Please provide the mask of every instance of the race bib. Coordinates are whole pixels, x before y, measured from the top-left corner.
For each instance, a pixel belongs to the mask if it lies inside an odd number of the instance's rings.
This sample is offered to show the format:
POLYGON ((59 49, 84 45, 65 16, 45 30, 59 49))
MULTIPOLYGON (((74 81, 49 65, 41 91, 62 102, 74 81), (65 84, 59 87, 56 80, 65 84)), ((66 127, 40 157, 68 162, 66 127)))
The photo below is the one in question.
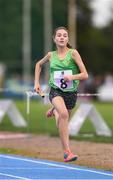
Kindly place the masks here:
POLYGON ((55 71, 54 74, 54 84, 61 89, 69 89, 73 88, 73 81, 70 81, 66 82, 63 78, 64 75, 72 75, 72 70, 66 70, 62 71, 55 71))

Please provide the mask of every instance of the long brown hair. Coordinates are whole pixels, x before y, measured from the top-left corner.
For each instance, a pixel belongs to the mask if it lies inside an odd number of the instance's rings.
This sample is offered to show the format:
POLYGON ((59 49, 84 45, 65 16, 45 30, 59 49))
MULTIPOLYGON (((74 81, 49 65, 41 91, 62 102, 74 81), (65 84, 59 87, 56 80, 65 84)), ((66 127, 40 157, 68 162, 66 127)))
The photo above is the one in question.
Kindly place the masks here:
MULTIPOLYGON (((66 27, 60 26, 61 27, 57 27, 54 31, 53 35, 53 39, 55 36, 57 31, 63 29, 68 33, 68 29, 66 27)), ((70 48, 72 48, 72 46, 68 43, 67 42, 67 47, 70 48)))

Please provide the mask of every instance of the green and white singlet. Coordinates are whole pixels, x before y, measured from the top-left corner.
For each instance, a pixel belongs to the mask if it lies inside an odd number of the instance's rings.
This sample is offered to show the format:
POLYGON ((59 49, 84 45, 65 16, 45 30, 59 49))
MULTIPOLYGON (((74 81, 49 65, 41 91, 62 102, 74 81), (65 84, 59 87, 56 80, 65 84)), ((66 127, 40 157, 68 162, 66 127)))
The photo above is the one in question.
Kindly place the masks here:
POLYGON ((57 51, 53 51, 51 52, 50 65, 50 76, 49 83, 50 87, 53 87, 54 89, 58 89, 58 88, 62 90, 64 92, 72 92, 77 90, 79 84, 79 80, 76 80, 65 82, 63 78, 63 75, 69 75, 67 74, 71 75, 78 74, 80 72, 79 69, 78 65, 76 63, 74 59, 73 61, 72 54, 72 53, 74 49, 69 49, 64 59, 60 60, 58 56, 57 51))

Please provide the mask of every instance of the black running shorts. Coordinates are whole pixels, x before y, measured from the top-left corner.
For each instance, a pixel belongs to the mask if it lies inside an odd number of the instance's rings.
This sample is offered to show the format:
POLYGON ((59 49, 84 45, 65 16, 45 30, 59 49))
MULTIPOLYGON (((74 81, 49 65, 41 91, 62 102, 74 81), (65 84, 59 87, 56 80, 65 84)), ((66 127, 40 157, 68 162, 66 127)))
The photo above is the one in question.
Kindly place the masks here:
POLYGON ((61 96, 63 98, 67 109, 70 110, 74 108, 76 104, 77 98, 77 92, 63 92, 62 90, 58 89, 51 88, 50 90, 49 97, 50 102, 52 103, 52 99, 57 96, 61 96))

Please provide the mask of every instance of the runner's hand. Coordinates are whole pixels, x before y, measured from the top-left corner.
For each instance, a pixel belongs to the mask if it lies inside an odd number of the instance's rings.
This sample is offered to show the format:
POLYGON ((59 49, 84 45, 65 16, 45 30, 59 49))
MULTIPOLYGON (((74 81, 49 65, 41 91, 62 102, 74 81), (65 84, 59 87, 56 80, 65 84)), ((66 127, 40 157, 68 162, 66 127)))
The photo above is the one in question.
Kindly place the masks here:
POLYGON ((65 81, 72 81, 73 79, 73 75, 64 75, 63 77, 65 81))
POLYGON ((34 90, 38 93, 42 92, 41 91, 41 88, 39 83, 37 83, 36 85, 35 83, 34 90))

